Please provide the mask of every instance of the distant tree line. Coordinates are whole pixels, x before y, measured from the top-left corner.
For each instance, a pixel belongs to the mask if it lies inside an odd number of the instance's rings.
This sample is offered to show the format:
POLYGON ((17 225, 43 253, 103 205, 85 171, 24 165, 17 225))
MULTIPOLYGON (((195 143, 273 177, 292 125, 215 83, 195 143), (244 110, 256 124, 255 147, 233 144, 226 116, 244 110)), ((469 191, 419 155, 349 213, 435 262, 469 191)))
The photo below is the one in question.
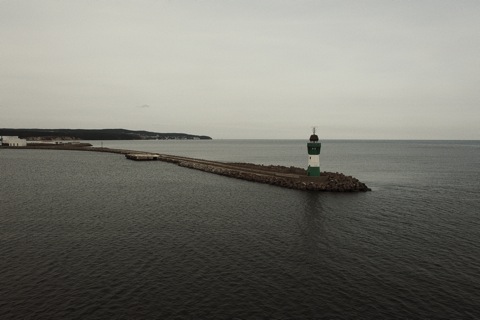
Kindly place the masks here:
POLYGON ((24 139, 34 139, 36 140, 40 138, 50 139, 59 138, 67 138, 81 140, 153 140, 157 139, 161 140, 174 139, 191 140, 196 139, 207 140, 211 140, 212 138, 208 136, 187 134, 185 133, 163 133, 144 131, 137 131, 122 129, 18 129, 0 128, 0 136, 17 136, 24 139))

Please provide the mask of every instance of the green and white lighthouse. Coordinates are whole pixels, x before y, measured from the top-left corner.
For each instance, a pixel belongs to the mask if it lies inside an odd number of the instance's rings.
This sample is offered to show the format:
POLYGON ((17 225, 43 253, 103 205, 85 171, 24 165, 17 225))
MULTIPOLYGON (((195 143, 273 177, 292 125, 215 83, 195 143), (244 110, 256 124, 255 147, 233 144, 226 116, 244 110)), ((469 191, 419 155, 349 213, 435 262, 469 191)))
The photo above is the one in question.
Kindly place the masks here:
POLYGON ((309 156, 307 174, 308 176, 317 177, 321 176, 320 175, 320 158, 319 158, 321 147, 321 143, 319 143, 319 139, 317 135, 315 133, 315 128, 313 128, 313 133, 310 137, 309 141, 307 144, 308 154, 309 156))

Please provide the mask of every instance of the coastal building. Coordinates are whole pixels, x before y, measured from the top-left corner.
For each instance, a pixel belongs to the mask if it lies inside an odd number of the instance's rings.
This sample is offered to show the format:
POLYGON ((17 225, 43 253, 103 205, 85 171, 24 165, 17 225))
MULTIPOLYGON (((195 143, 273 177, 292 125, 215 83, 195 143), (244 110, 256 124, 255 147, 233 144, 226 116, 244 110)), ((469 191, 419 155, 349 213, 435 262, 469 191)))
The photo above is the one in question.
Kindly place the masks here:
POLYGON ((319 177, 320 175, 320 161, 319 157, 321 148, 321 143, 319 143, 319 139, 315 132, 315 128, 313 128, 313 133, 310 137, 309 141, 307 144, 308 154, 309 156, 307 174, 308 176, 319 177))
POLYGON ((21 139, 17 136, 2 136, 1 139, 1 145, 4 146, 24 147, 27 146, 27 140, 25 139, 21 139))

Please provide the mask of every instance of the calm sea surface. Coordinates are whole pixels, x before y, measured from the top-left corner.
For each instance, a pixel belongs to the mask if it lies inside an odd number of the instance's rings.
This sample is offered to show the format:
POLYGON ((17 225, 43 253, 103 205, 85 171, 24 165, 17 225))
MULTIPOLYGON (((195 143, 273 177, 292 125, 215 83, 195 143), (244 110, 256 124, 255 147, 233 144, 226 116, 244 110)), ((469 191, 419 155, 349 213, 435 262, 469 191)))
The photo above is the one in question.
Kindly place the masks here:
MULTIPOLYGON (((480 141, 322 141, 321 170, 339 172, 355 176, 372 188, 373 192, 350 194, 309 193, 222 177, 161 162, 132 162, 120 155, 89 152, 0 149, 0 319, 480 319, 480 141)), ((306 140, 215 140, 210 141, 104 141, 102 146, 156 152, 216 160, 306 167, 306 140)))

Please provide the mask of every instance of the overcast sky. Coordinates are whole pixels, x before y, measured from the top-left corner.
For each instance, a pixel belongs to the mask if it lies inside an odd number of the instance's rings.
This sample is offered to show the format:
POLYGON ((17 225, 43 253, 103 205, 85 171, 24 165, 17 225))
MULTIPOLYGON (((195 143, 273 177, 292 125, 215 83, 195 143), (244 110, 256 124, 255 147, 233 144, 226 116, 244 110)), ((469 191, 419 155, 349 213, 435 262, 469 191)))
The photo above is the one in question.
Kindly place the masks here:
POLYGON ((229 138, 292 139, 307 138, 314 124, 321 139, 480 139, 480 1, 405 0, 351 1, 294 0, 142 1, 120 1, 0 0, 0 128, 118 128, 211 135, 215 139, 229 138))

